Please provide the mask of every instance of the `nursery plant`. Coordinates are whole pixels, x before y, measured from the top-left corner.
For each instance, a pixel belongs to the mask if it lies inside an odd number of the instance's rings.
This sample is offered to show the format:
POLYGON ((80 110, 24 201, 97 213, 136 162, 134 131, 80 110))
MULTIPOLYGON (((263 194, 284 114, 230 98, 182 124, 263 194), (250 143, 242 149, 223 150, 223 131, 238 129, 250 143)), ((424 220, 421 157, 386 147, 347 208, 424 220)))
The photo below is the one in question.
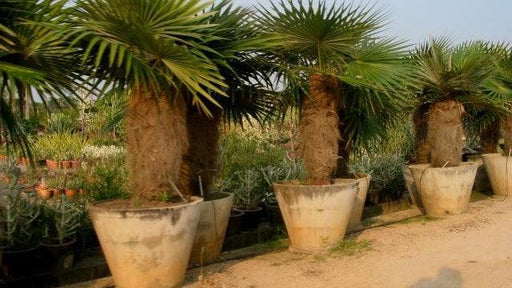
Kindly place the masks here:
POLYGON ((402 42, 376 37, 383 27, 385 13, 370 6, 336 3, 329 6, 325 2, 295 1, 290 0, 272 4, 269 9, 261 8, 258 14, 258 21, 265 33, 274 38, 276 45, 267 51, 268 57, 276 68, 276 75, 286 82, 286 91, 293 95, 300 112, 300 149, 307 175, 306 185, 274 185, 292 243, 295 248, 311 251, 325 249, 343 237, 358 189, 357 182, 332 184, 334 174, 346 174, 348 155, 347 150, 359 143, 356 134, 365 137, 357 123, 373 123, 374 132, 386 113, 394 111, 406 103, 407 95, 401 88, 407 86, 409 70, 403 59, 406 47, 402 42), (311 193, 318 195, 315 201, 300 204, 300 208, 321 211, 330 205, 341 205, 336 208, 336 220, 324 219, 325 213, 314 214, 319 224, 306 231, 301 228, 309 219, 292 219, 291 207, 285 207, 287 200, 311 193), (319 222, 330 223, 331 227, 325 227, 319 222), (332 199, 327 200, 326 195, 332 195, 332 199))
MULTIPOLYGON (((467 208, 477 167, 475 163, 462 163, 462 142, 463 128, 462 117, 466 109, 486 109, 495 113, 506 113, 507 109, 503 100, 504 92, 496 89, 495 93, 486 93, 486 89, 496 82, 495 66, 493 60, 480 43, 464 43, 454 47, 447 38, 438 38, 421 45, 417 48, 413 58, 417 67, 417 74, 420 87, 416 94, 418 98, 418 107, 416 120, 421 120, 423 124, 415 120, 416 134, 427 133, 416 139, 424 139, 428 148, 421 151, 430 155, 431 168, 427 165, 410 165, 415 184, 427 213, 436 216, 460 213, 467 208), (442 187, 450 187, 453 191, 443 190, 442 187), (453 171, 458 171, 456 178, 453 171), (422 125, 422 129, 417 128, 422 125)), ((429 157, 422 156, 417 158, 423 161, 429 157)), ((416 147, 426 146, 417 143, 416 147)))

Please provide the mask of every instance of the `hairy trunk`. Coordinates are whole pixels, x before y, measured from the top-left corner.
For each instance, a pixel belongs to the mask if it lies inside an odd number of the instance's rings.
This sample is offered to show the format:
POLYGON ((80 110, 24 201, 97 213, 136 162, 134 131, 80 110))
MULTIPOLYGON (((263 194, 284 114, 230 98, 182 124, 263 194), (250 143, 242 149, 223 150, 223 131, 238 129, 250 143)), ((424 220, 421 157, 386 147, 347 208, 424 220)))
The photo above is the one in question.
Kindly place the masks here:
POLYGON ((338 95, 340 87, 340 81, 333 77, 314 74, 309 79, 310 96, 304 98, 303 105, 303 113, 300 124, 301 140, 301 152, 308 178, 309 184, 328 184, 337 164, 338 142, 340 138, 340 133, 338 127, 338 113, 339 100, 338 95))
POLYGON ((180 170, 179 188, 189 195, 200 195, 201 187, 205 195, 212 192, 212 188, 213 180, 217 172, 218 154, 218 143, 220 135, 219 125, 222 118, 222 112, 219 110, 212 111, 213 117, 209 117, 196 111, 196 109, 189 109, 187 116, 187 126, 189 143, 189 147, 183 158, 183 161, 180 170))
POLYGON ((346 178, 350 176, 349 162, 349 158, 352 150, 352 147, 345 137, 341 137, 344 133, 346 127, 345 120, 345 116, 346 116, 344 108, 340 108, 338 112, 339 122, 338 126, 340 137, 338 143, 338 154, 336 171, 335 176, 337 178, 346 178))
POLYGON ((492 123, 492 124, 481 132, 480 139, 481 153, 484 154, 493 153, 497 153, 497 148, 499 140, 499 123, 492 123))
POLYGON ((429 155, 430 157, 430 146, 427 140, 428 130, 428 113, 429 105, 423 105, 416 110, 413 116, 413 121, 415 133, 415 163, 420 164, 425 164, 430 162, 429 155))
POLYGON ((509 116, 502 120, 502 136, 504 140, 504 153, 508 155, 510 150, 512 149, 512 115, 509 116))
POLYGON ((436 103, 431 106, 429 110, 428 131, 428 141, 431 147, 431 162, 434 167, 449 167, 458 166, 462 159, 462 138, 463 134, 462 117, 464 110, 463 105, 459 102, 451 100, 436 103))
POLYGON ((126 121, 127 155, 127 162, 132 188, 136 197, 148 200, 155 200, 159 193, 173 193, 171 182, 177 184, 183 154, 188 148, 188 143, 186 127, 186 106, 181 96, 173 97, 172 101, 169 96, 164 94, 155 96, 141 89, 134 89, 130 99, 126 121))

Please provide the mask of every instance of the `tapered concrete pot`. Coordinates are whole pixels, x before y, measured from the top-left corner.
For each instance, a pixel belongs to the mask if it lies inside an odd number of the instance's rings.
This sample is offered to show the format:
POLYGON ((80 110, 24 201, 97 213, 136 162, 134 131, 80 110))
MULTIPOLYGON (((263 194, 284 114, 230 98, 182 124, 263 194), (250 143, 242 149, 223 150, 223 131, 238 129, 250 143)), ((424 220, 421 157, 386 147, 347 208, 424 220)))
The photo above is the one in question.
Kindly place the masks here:
POLYGON ((287 183, 274 183, 273 188, 282 213, 285 224, 290 240, 291 248, 299 251, 311 253, 326 251, 334 245, 344 237, 355 202, 356 197, 358 190, 358 182, 353 180, 349 183, 339 183, 328 185, 302 185, 287 183))
POLYGON ((354 180, 358 182, 358 191, 356 197, 355 203, 349 221, 347 228, 347 231, 351 231, 360 226, 361 226, 361 220, 364 208, 371 179, 371 175, 362 173, 356 173, 356 179, 335 179, 334 182, 337 183, 350 183, 354 181, 354 180))
POLYGON ((464 162, 455 167, 434 168, 429 164, 425 164, 409 165, 413 177, 424 208, 427 214, 431 216, 441 217, 449 215, 459 214, 465 212, 468 208, 473 185, 475 178, 478 164, 471 162, 464 162))
POLYGON ((193 197, 192 201, 186 204, 154 208, 135 208, 117 209, 101 207, 108 202, 96 203, 88 207, 92 222, 117 288, 144 288, 177 287, 183 281, 199 219, 201 198, 193 197))
POLYGON ((200 217, 195 236, 189 262, 189 266, 206 265, 217 261, 220 257, 233 202, 233 194, 227 193, 220 193, 222 197, 211 200, 206 200, 199 204, 200 208, 200 217))
POLYGON ((502 196, 508 196, 512 195, 512 157, 504 156, 498 153, 491 154, 483 154, 482 156, 486 171, 489 178, 495 195, 502 196))
POLYGON ((410 169, 407 165, 403 165, 402 168, 403 175, 405 182, 406 188, 408 192, 412 202, 412 204, 416 206, 424 213, 424 210, 422 202, 417 189, 410 169))

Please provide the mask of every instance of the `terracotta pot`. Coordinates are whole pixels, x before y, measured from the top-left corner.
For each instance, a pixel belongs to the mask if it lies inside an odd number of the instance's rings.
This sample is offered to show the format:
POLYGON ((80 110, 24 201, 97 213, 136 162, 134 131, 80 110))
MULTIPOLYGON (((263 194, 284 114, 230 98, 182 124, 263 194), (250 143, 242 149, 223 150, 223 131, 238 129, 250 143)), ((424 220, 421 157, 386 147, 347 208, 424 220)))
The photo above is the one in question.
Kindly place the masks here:
POLYGON ((354 207, 352 211, 347 229, 347 231, 351 231, 357 227, 361 226, 361 220, 366 200, 371 179, 371 175, 362 173, 356 173, 356 179, 335 179, 334 182, 337 183, 350 183, 354 181, 354 180, 358 182, 358 190, 354 207))
POLYGON ((194 197, 192 202, 186 204, 149 208, 105 208, 99 202, 88 207, 92 222, 114 280, 116 287, 131 288, 143 288, 176 287, 183 281, 198 223, 200 214, 200 208, 198 204, 202 202, 202 198, 194 197))
POLYGON ((76 169, 82 168, 81 167, 81 161, 79 160, 71 160, 73 161, 69 161, 71 165, 71 168, 76 169))
POLYGON ((478 164, 471 162, 462 162, 459 166, 440 168, 434 168, 429 164, 425 164, 409 165, 412 175, 425 210, 428 215, 439 217, 462 213, 466 211, 469 205, 470 198, 478 166, 478 164))
POLYGON ((512 157, 503 156, 497 152, 493 154, 483 154, 482 156, 486 171, 492 186, 495 195, 502 196, 512 196, 512 157))
POLYGON ((48 159, 44 160, 46 161, 46 165, 48 169, 53 170, 60 168, 59 167, 59 162, 48 159))
POLYGON ((75 195, 75 191, 72 189, 65 189, 65 195, 68 197, 73 197, 75 195))
POLYGON ((305 252, 322 252, 327 250, 340 241, 344 237, 355 202, 358 189, 358 184, 355 180, 349 183, 339 183, 328 185, 302 185, 286 183, 280 184, 274 182, 273 186, 283 217, 290 240, 292 248, 305 252))
POLYGON ((217 261, 220 257, 232 206, 233 200, 233 194, 223 193, 222 197, 217 199, 205 201, 199 204, 200 208, 200 217, 189 262, 189 266, 198 265, 203 266, 217 261))
POLYGON ((60 273, 64 271, 68 270, 72 268, 74 264, 74 253, 73 246, 76 242, 76 239, 72 239, 72 240, 62 244, 57 244, 50 242, 46 242, 44 241, 40 243, 43 266, 49 271, 55 273, 60 273))
POLYGON ((244 212, 234 209, 232 209, 228 223, 226 235, 229 236, 237 235, 241 233, 241 230, 244 212))
POLYGON ((72 162, 70 161, 62 161, 61 164, 61 168, 64 169, 68 169, 72 168, 72 162))
POLYGON ((36 193, 42 200, 46 200, 52 197, 53 196, 53 192, 51 189, 40 187, 36 187, 35 189, 36 193))
POLYGON ((62 189, 54 188, 53 190, 52 188, 52 193, 54 197, 59 197, 61 196, 63 192, 62 189))
POLYGON ((30 165, 30 159, 26 157, 24 157, 20 159, 19 162, 19 163, 23 165, 28 166, 30 165))

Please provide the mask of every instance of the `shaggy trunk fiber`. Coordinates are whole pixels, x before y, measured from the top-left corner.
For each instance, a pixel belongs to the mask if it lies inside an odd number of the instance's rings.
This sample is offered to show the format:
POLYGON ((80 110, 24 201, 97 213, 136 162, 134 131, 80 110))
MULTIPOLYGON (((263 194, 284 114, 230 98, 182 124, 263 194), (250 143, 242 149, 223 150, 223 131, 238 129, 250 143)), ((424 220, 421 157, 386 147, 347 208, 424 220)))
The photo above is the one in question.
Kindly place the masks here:
POLYGON ((507 156, 512 148, 512 116, 510 116, 505 118, 502 122, 502 129, 503 133, 502 136, 504 139, 504 151, 507 156))
POLYGON ((181 96, 170 99, 168 95, 162 94, 155 97, 151 93, 141 89, 134 89, 131 96, 126 120, 127 156, 127 162, 132 188, 137 197, 146 200, 154 200, 159 193, 173 193, 171 182, 177 184, 183 154, 188 148, 188 143, 186 125, 186 106, 181 96))
MULTIPOLYGON (((338 143, 338 155, 336 171, 335 176, 337 178, 346 178, 350 176, 349 162, 349 158, 352 150, 352 148, 345 138, 340 136, 338 143)), ((341 107, 338 113, 339 121, 339 131, 340 135, 343 135, 345 128, 345 110, 341 107)))
POLYGON ((416 110, 413 116, 413 121, 415 133, 415 163, 420 164, 425 164, 430 162, 430 146, 427 139, 428 131, 428 106, 422 106, 416 110))
POLYGON ((196 111, 196 109, 191 108, 187 114, 187 124, 189 144, 188 150, 184 156, 180 171, 179 188, 189 195, 200 195, 201 185, 205 195, 211 193, 213 179, 217 172, 218 154, 218 143, 220 135, 219 125, 222 118, 222 112, 219 110, 212 111, 213 117, 211 118, 196 111))
POLYGON ((499 140, 499 123, 494 123, 491 125, 481 133, 480 138, 480 145, 482 150, 481 152, 482 154, 497 153, 497 148, 499 140))
POLYGON ((458 166, 462 159, 462 138, 463 134, 462 115, 465 112, 462 104, 456 101, 449 100, 436 103, 431 106, 429 110, 428 127, 428 141, 431 147, 431 162, 433 167, 449 167, 458 166))
POLYGON ((307 171, 309 184, 329 184, 331 177, 336 168, 338 155, 338 142, 340 138, 340 133, 338 127, 338 113, 339 99, 338 95, 340 87, 340 83, 338 79, 320 74, 313 74, 309 80, 310 97, 304 97, 302 118, 300 123, 301 141, 301 153, 304 160, 305 170, 307 171))

